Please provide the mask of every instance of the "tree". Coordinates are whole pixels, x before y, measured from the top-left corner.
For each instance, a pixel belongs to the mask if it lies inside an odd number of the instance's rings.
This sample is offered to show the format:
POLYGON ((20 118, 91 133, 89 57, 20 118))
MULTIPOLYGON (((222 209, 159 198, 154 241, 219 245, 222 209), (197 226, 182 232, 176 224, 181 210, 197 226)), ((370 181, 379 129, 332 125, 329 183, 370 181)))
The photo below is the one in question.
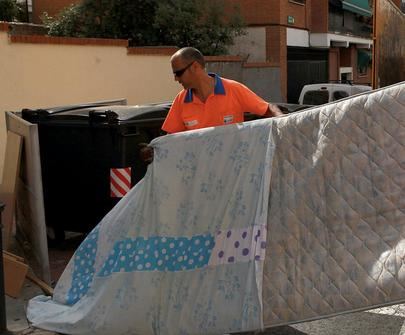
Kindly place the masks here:
POLYGON ((16 0, 0 0, 0 21, 6 21, 10 22, 14 21, 18 14, 18 8, 16 0))
POLYGON ((56 19, 50 16, 45 12, 41 18, 44 24, 47 26, 49 35, 58 36, 84 37, 86 37, 85 32, 81 32, 82 28, 80 14, 80 6, 73 4, 63 9, 56 19))
POLYGON ((217 54, 224 53, 228 45, 232 44, 234 37, 244 33, 244 27, 241 17, 237 8, 226 8, 223 0, 109 0, 84 0, 81 4, 73 5, 67 8, 56 18, 44 17, 44 22, 49 28, 49 34, 60 36, 117 38, 130 39, 130 45, 175 45, 181 47, 190 45, 199 48, 204 54, 217 54), (226 9, 232 14, 224 15, 226 9))
POLYGON ((28 22, 28 14, 26 6, 26 4, 22 2, 17 2, 17 0, 0 0, 0 21, 4 21, 11 22, 15 21, 22 22, 28 22))
POLYGON ((226 47, 232 44, 234 37, 244 34, 244 25, 238 8, 229 8, 231 13, 225 16, 225 2, 220 0, 173 0, 160 2, 156 13, 154 25, 160 33, 160 40, 163 44, 180 46, 195 46, 205 54, 222 54, 226 52, 226 47))

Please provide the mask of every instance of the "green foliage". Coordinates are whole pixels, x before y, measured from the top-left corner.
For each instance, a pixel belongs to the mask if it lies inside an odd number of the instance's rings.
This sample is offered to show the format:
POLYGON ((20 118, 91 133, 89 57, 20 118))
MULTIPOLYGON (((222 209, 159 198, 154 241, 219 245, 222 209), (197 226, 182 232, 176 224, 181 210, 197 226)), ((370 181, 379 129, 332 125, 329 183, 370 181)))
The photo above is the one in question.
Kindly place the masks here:
POLYGON ((0 0, 0 21, 6 21, 11 22, 15 20, 18 14, 18 8, 16 0, 0 0))
POLYGON ((224 17, 225 5, 223 1, 219 0, 172 0, 160 2, 158 7, 154 25, 159 30, 161 44, 174 45, 181 47, 188 46, 195 46, 205 54, 213 55, 226 53, 226 47, 232 44, 234 37, 244 34, 244 26, 238 8, 233 8, 230 16, 224 17))
POLYGON ((233 38, 244 33, 244 27, 241 17, 237 8, 226 8, 231 15, 224 16, 225 8, 223 0, 110 0, 84 0, 81 4, 69 6, 56 18, 44 16, 43 21, 48 26, 50 35, 62 36, 87 37, 121 38, 130 40, 130 45, 160 45, 193 46, 199 48, 203 53, 212 55, 226 52, 226 46, 232 44, 233 38))
POLYGON ((48 28, 48 35, 59 36, 84 37, 87 35, 82 31, 82 25, 80 11, 80 5, 70 5, 63 10, 59 15, 57 19, 52 18, 46 13, 41 17, 42 21, 48 28))
POLYGON ((138 45, 149 45, 153 44, 155 36, 155 30, 153 27, 152 22, 155 15, 156 7, 156 0, 116 0, 114 1, 108 1, 113 4, 110 12, 106 17, 105 15, 106 25, 111 31, 110 37, 115 37, 127 39, 131 40, 131 44, 138 45))
POLYGON ((155 0, 117 0, 113 1, 109 0, 84 0, 82 3, 70 6, 66 8, 55 18, 45 15, 42 19, 44 23, 49 29, 49 34, 56 36, 88 37, 120 38, 133 40, 137 43, 142 44, 147 43, 148 39, 145 37, 151 29, 150 18, 154 16, 155 0))

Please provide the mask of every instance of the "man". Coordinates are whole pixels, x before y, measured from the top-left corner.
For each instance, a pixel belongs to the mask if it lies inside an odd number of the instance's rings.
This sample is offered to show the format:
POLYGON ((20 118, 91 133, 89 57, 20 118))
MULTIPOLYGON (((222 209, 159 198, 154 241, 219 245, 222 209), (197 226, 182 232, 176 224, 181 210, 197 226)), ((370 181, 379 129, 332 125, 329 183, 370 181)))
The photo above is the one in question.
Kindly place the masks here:
POLYGON ((279 116, 283 114, 277 106, 266 102, 241 83, 228 79, 222 78, 215 74, 206 72, 204 58, 200 51, 191 47, 186 47, 177 51, 171 58, 171 64, 175 80, 179 82, 184 88, 176 97, 162 127, 162 129, 168 133, 175 133, 188 130, 199 129, 207 127, 225 125, 244 121, 244 111, 263 116, 279 116))
MULTIPOLYGON (((206 72, 204 57, 200 51, 191 47, 186 47, 177 51, 171 58, 171 64, 175 80, 179 82, 184 88, 176 97, 161 128, 168 133, 175 133, 195 129, 239 123, 244 121, 244 113, 248 112, 266 117, 284 115, 276 105, 269 104, 241 83, 220 77, 215 74, 206 72)), ((153 149, 142 142, 140 151, 141 159, 149 164, 153 159, 153 149)))

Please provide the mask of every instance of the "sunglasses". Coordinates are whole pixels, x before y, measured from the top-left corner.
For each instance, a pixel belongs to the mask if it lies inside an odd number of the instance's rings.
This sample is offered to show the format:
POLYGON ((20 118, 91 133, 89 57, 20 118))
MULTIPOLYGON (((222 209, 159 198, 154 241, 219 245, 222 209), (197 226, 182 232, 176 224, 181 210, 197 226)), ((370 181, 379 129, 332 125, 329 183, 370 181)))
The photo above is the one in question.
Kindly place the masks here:
POLYGON ((175 71, 173 71, 173 73, 176 77, 180 78, 189 67, 190 69, 191 65, 195 62, 194 61, 192 62, 182 69, 175 71))

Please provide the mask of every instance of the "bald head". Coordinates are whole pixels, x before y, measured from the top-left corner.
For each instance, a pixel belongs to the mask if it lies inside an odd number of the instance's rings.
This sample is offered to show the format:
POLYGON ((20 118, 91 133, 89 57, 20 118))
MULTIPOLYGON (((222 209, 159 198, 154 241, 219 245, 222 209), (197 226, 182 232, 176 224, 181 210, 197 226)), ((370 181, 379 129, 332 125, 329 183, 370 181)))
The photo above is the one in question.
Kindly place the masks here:
POLYGON ((172 55, 171 60, 175 59, 176 58, 180 58, 187 63, 191 63, 191 62, 195 61, 200 64, 204 69, 205 65, 205 62, 204 57, 201 52, 197 49, 192 47, 185 47, 183 48, 182 48, 172 55))

